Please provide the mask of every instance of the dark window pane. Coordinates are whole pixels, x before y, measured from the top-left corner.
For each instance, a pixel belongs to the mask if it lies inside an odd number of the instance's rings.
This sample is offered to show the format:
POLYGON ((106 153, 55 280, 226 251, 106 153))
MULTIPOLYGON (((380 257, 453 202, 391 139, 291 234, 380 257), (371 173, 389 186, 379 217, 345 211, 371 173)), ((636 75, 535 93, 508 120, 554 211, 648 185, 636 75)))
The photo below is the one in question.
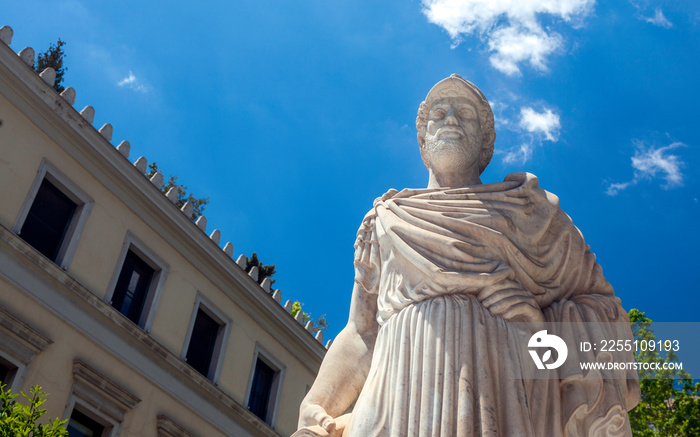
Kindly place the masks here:
POLYGON ((251 390, 249 402, 249 409, 261 419, 267 421, 268 408, 273 380, 275 375, 275 371, 258 358, 256 365, 251 390))
POLYGON ((104 430, 104 426, 77 410, 74 409, 72 413, 67 427, 68 433, 68 437, 99 437, 103 435, 104 430))
POLYGON ((112 298, 112 305, 134 323, 139 324, 142 312, 151 282, 155 272, 156 271, 129 249, 125 258, 112 298))
MULTIPOLYGON (((17 368, 13 364, 9 363, 4 360, 0 359, 0 383, 4 384, 9 386, 11 382, 17 368)), ((5 388, 7 391, 8 387, 5 388)))
POLYGON ((76 204, 45 178, 38 191, 20 232, 20 236, 27 242, 48 258, 55 262, 72 218, 77 208, 76 204))
POLYGON ((220 328, 220 324, 199 308, 196 316, 187 352, 186 358, 188 363, 199 372, 205 376, 210 377, 209 371, 217 337, 220 328))

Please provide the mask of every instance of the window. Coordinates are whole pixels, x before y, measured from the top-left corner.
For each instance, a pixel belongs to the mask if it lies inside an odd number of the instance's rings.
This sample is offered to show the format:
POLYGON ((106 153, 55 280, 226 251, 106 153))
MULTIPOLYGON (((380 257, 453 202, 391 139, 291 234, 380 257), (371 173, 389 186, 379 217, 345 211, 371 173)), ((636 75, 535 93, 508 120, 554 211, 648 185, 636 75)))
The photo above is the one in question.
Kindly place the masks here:
POLYGON ((206 376, 210 373, 211 364, 219 332, 222 328, 220 324, 200 308, 197 313, 191 336, 186 358, 187 362, 199 372, 206 376))
POLYGON ((1 383, 9 387, 13 381, 14 377, 16 374, 18 367, 10 362, 0 357, 0 383, 1 383))
POLYGON ((182 356, 190 366, 212 381, 217 383, 223 359, 223 347, 226 342, 230 328, 230 320, 216 310, 214 305, 207 302, 202 295, 198 294, 188 332, 186 344, 182 356))
POLYGON ((75 360, 73 364, 74 383, 68 401, 65 419, 68 419, 67 429, 70 437, 117 437, 119 433, 126 414, 138 404, 140 400, 123 388, 80 360, 75 360))
POLYGON ((73 201, 48 180, 44 179, 38 191, 20 232, 21 237, 46 257, 55 262, 77 207, 73 201))
POLYGON ((133 251, 129 250, 124 261, 118 281, 112 297, 112 305, 119 311, 136 324, 139 324, 149 288, 155 272, 155 270, 137 256, 133 251))
POLYGON ((262 419, 266 421, 272 386, 275 374, 274 369, 267 365, 262 360, 258 359, 255 368, 249 401, 249 410, 262 419))
POLYGON ((81 413, 78 409, 74 409, 67 425, 68 437, 102 437, 105 431, 105 427, 85 414, 81 413))
POLYGON ((44 160, 41 165, 37 176, 31 188, 28 196, 13 229, 20 237, 49 259, 66 270, 77 245, 77 240, 82 230, 93 203, 89 197, 51 165, 48 161, 44 160))
POLYGON ((117 268, 110 284, 105 300, 126 317, 148 332, 152 324, 155 310, 165 279, 169 267, 133 235, 129 231, 117 264, 117 268))
POLYGON ((258 347, 255 356, 253 370, 250 381, 247 407, 251 412, 270 425, 274 426, 276 420, 279 397, 281 390, 281 383, 284 372, 284 368, 258 347))
POLYGON ((0 307, 0 381, 14 392, 18 392, 21 388, 33 358, 53 342, 31 327, 0 307))

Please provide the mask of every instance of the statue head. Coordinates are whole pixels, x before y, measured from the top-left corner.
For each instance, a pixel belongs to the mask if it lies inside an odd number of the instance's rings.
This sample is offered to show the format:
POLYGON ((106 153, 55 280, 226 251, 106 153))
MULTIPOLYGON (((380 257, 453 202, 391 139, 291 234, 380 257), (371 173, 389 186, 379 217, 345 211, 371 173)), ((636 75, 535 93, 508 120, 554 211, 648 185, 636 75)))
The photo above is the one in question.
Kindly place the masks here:
MULTIPOLYGON (((426 136, 431 109, 435 111, 446 102, 456 102, 460 105, 474 110, 464 110, 464 119, 472 118, 467 124, 472 123, 474 128, 472 133, 466 132, 468 141, 476 141, 480 144, 479 161, 479 175, 483 172, 492 158, 496 135, 494 125, 494 117, 488 101, 477 87, 470 82, 463 79, 458 74, 452 74, 451 76, 437 83, 430 91, 419 107, 416 123, 418 141, 421 148, 421 153, 425 166, 429 166, 425 151, 426 136)), ((454 120, 462 120, 457 113, 454 120)))

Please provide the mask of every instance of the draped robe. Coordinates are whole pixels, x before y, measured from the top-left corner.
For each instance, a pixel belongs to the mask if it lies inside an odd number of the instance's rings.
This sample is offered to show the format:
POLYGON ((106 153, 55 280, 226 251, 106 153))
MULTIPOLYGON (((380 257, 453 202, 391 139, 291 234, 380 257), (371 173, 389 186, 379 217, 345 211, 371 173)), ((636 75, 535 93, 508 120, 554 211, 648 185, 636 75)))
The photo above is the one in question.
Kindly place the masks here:
MULTIPOLYGON (((480 303, 479 294, 491 289, 527 289, 542 311, 546 321, 561 324, 559 335, 565 336, 567 322, 604 322, 591 324, 578 340, 632 339, 627 315, 578 229, 559 207, 558 197, 539 188, 536 176, 526 173, 512 173, 502 182, 455 189, 420 189, 392 190, 377 200, 358 230, 355 259, 356 281, 366 292, 377 295, 379 329, 368 376, 343 437, 557 436, 632 436, 626 412, 639 402, 639 387, 636 372, 620 370, 612 377, 604 377, 597 371, 581 371, 578 361, 604 361, 604 353, 573 351, 554 379, 529 379, 521 356, 512 345, 518 334, 513 323, 493 314, 480 303)), ((627 361, 634 361, 630 351, 627 361)))

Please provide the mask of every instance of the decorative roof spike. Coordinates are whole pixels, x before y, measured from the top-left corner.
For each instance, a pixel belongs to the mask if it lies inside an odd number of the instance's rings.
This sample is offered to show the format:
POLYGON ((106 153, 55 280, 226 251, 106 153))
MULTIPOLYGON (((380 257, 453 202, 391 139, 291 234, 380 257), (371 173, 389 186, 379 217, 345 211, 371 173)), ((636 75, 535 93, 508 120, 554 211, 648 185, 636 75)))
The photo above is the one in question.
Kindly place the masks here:
POLYGON ((178 186, 174 186, 170 188, 166 194, 166 197, 173 203, 177 202, 179 194, 179 188, 178 186))
POLYGON ((142 156, 137 159, 134 163, 134 165, 141 174, 145 174, 147 170, 147 162, 146 158, 142 156))
POLYGON ((18 54, 18 55, 25 64, 31 67, 33 67, 35 55, 35 52, 33 48, 29 47, 25 47, 25 48, 21 50, 18 54))
POLYGON ((108 142, 111 141, 113 133, 113 128, 111 124, 107 123, 105 123, 99 130, 99 132, 108 142))
POLYGON ((206 232, 207 222, 207 221, 206 217, 202 215, 196 221, 196 225, 204 232, 206 232))
POLYGON ((248 273, 248 274, 253 280, 257 282, 259 278, 259 270, 257 266, 253 266, 251 270, 248 273))
POLYGON ((328 340, 325 346, 326 349, 329 349, 331 346, 333 342, 333 340, 328 340))
POLYGON ((315 335, 315 337, 319 343, 323 344, 324 334, 322 330, 319 330, 315 335))
POLYGON ((151 182, 159 191, 162 190, 163 182, 163 174, 159 171, 152 176, 150 180, 151 182))
POLYGON ((117 150, 126 158, 128 159, 130 152, 130 144, 128 141, 124 140, 117 146, 117 150))
POLYGON ((220 245, 221 232, 217 229, 216 229, 210 234, 210 238, 217 246, 220 245))
POLYGON ((309 333, 313 334, 314 329, 314 325, 313 321, 310 320, 306 323, 305 328, 309 333))
POLYGON ((193 211, 193 204, 189 201, 185 203, 181 209, 182 212, 189 218, 191 218, 193 211))
POLYGON ((93 107, 89 105, 88 104, 80 113, 80 115, 90 124, 92 124, 94 120, 95 111, 93 107))
POLYGON ((47 67, 47 68, 43 70, 40 74, 41 79, 48 85, 52 87, 53 87, 55 81, 56 75, 56 74, 55 70, 51 67, 47 67))
POLYGON ((298 311, 295 317, 294 317, 296 321, 300 323, 301 325, 303 322, 303 315, 302 311, 298 311))
POLYGON ((279 304, 281 304, 281 290, 277 289, 277 291, 276 289, 272 295, 272 298, 279 304))
POLYGON ((247 259, 246 255, 242 254, 237 258, 236 263, 239 267, 245 270, 245 269, 247 265, 247 259))
POLYGON ((223 250, 229 257, 232 257, 233 253, 233 245, 231 242, 227 242, 224 247, 223 250))
POLYGON ((0 41, 9 46, 11 43, 13 35, 13 29, 9 26, 6 25, 1 28, 0 29, 0 41))
POLYGON ((271 290, 271 281, 269 277, 265 277, 262 282, 261 285, 261 286, 265 291, 269 293, 271 290))
POLYGON ((71 87, 66 87, 60 94, 61 97, 71 106, 73 106, 75 102, 76 94, 76 93, 75 89, 71 87))
POLYGON ((291 316, 291 314, 293 310, 293 303, 291 300, 287 300, 284 306, 284 308, 291 316))

